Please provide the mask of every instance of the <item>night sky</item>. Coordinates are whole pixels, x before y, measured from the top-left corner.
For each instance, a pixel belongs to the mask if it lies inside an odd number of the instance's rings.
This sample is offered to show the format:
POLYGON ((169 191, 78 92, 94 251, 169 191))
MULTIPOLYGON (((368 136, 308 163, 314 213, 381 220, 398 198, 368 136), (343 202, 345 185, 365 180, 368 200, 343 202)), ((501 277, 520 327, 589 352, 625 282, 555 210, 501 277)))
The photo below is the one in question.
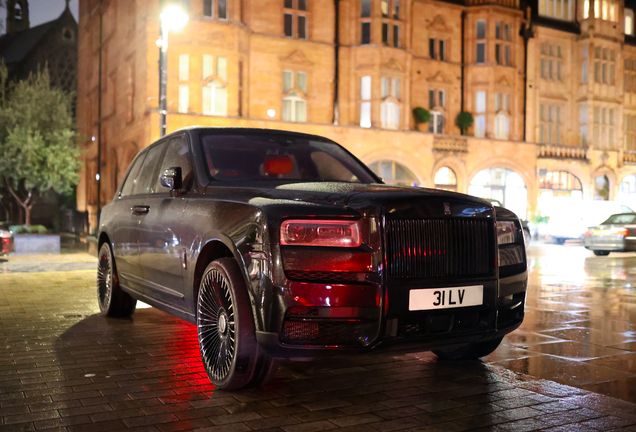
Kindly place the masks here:
MULTIPOLYGON (((31 27, 56 19, 64 11, 65 5, 65 0, 29 0, 29 19, 31 27)), ((79 0, 70 0, 70 8, 76 20, 78 20, 79 0)), ((0 11, 0 21, 2 24, 2 29, 1 33, 4 33, 6 26, 6 9, 2 8, 0 11)))

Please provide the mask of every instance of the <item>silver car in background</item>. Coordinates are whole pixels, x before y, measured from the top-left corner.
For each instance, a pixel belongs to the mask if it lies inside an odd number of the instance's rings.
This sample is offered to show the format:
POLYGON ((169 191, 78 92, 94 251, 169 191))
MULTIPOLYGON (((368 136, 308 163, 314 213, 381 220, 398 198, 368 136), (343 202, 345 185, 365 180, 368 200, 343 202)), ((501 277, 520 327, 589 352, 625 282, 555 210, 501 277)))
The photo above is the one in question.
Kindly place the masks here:
POLYGON ((593 251, 596 256, 607 256, 611 252, 627 252, 636 251, 636 213, 624 213, 622 214, 614 214, 598 226, 590 227, 584 234, 583 239, 585 248, 593 251))

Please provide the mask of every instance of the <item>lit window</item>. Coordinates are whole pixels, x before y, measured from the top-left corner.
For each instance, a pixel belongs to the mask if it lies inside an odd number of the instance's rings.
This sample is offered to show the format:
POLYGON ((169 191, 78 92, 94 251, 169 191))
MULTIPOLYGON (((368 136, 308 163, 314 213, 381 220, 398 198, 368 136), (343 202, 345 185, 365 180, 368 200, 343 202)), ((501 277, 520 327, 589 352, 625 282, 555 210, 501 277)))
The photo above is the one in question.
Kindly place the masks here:
POLYGON ((187 113, 189 108, 189 86, 186 84, 180 84, 179 87, 179 96, 178 113, 187 113))
POLYGON ((624 22, 625 27, 624 30, 625 34, 630 35, 634 35, 634 11, 631 9, 625 8, 625 24, 624 22))
POLYGON ((372 80, 371 76, 361 76, 360 95, 360 127, 370 128, 372 124, 371 119, 371 100, 372 80))
POLYGON ((455 172, 451 168, 447 167, 442 167, 436 172, 434 179, 435 187, 438 189, 453 191, 457 191, 457 178, 455 172))
POLYGON ((293 122, 307 122, 307 104, 306 100, 307 88, 307 73, 300 71, 296 72, 289 70, 283 70, 283 120, 293 122))
POLYGON ((476 96, 475 113, 476 113, 474 131, 475 137, 482 138, 485 136, 486 121, 485 117, 486 107, 486 92, 482 91, 476 92, 476 96))
POLYGON ((203 114, 210 115, 219 115, 223 116, 227 115, 227 92, 226 87, 216 80, 213 80, 203 86, 203 114))
POLYGON ((382 100, 381 107, 381 127, 387 129, 399 129, 400 123, 400 80, 396 78, 390 79, 384 76, 381 80, 381 96, 382 100))
POLYGON ((189 55, 187 54, 183 54, 179 55, 179 80, 182 81, 187 81, 189 78, 189 55))

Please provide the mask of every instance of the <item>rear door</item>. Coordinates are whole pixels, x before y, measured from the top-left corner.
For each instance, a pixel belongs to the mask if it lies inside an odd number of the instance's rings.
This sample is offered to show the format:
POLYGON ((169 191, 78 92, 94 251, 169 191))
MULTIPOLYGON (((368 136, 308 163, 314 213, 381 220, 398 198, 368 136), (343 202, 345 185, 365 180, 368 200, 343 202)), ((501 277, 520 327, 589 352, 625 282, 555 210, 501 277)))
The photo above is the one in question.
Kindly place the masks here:
POLYGON ((144 206, 147 210, 140 223, 140 244, 144 246, 140 251, 140 263, 147 290, 148 295, 161 302, 185 311, 185 292, 183 282, 183 268, 185 261, 184 255, 186 251, 181 242, 184 212, 192 176, 192 170, 189 155, 188 143, 185 136, 178 136, 170 139, 166 150, 152 186, 144 201, 144 206), (160 183, 161 174, 167 169, 176 167, 181 168, 183 181, 183 189, 172 193, 160 183))

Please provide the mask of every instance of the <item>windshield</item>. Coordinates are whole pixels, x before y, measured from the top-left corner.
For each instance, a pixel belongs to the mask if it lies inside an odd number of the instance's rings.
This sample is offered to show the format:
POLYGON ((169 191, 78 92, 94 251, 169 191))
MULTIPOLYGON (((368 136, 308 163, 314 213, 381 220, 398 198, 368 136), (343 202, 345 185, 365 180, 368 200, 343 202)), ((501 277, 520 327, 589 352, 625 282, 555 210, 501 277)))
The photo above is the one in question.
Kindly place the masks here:
POLYGON ((378 183, 369 170, 337 144, 303 137, 266 134, 225 135, 213 134, 200 136, 209 176, 215 180, 226 181, 280 180, 325 181, 363 183, 378 183))
POLYGON ((636 214, 617 214, 609 217, 606 221, 602 223, 602 225, 615 224, 629 224, 633 223, 636 218, 636 214))

